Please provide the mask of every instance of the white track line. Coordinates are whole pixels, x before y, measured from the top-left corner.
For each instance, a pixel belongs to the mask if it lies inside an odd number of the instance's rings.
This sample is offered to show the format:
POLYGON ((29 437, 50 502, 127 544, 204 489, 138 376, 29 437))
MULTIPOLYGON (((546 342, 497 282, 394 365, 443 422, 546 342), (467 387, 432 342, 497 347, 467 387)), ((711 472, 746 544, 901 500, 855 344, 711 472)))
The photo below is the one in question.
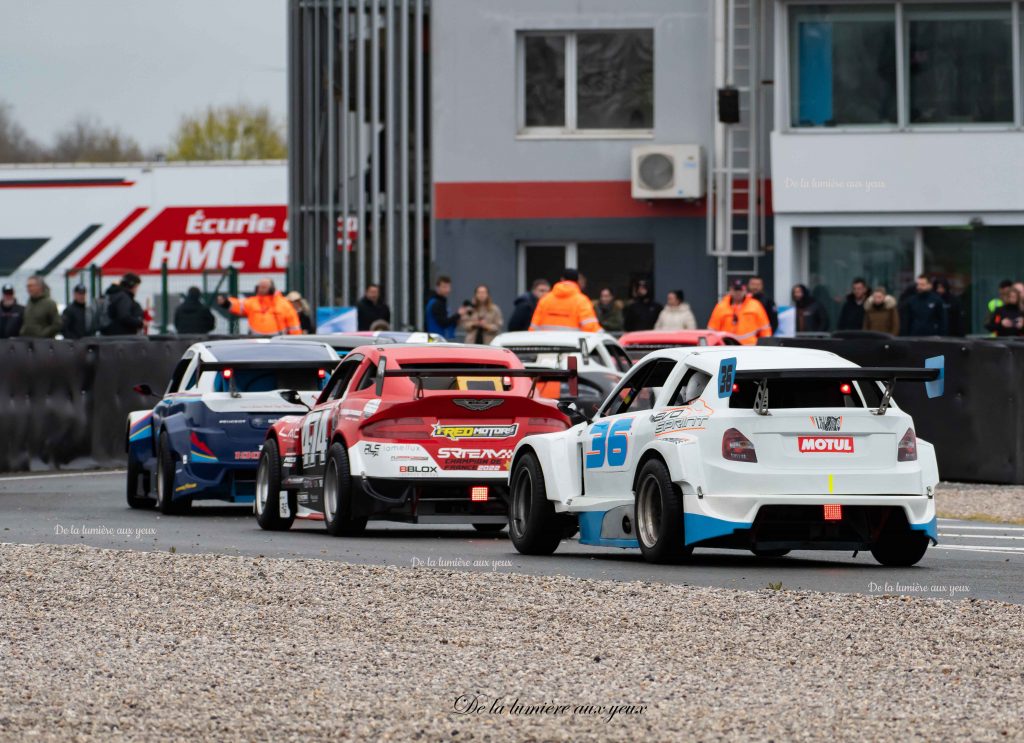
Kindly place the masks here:
POLYGON ((0 483, 18 481, 78 477, 123 474, 127 471, 122 469, 119 470, 90 471, 32 475, 18 476, 8 476, 0 477, 0 483))
POLYGON ((991 547, 960 545, 937 545, 932 549, 939 549, 980 552, 1018 555, 1024 552, 1024 548, 1012 547, 991 547))
POLYGON ((1007 540, 1024 540, 1024 536, 995 535, 987 534, 970 534, 948 533, 939 532, 940 537, 973 538, 1007 540))
POLYGON ((1024 527, 1006 526, 975 526, 956 523, 958 524, 945 524, 944 526, 947 528, 962 530, 997 531, 1017 531, 1024 532, 1024 527))

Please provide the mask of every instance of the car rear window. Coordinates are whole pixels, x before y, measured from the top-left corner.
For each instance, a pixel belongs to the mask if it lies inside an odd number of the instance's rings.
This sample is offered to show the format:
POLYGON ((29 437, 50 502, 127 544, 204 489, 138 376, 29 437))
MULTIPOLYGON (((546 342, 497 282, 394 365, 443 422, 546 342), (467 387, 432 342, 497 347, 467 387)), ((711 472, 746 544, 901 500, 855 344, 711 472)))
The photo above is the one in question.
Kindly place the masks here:
POLYGON ((507 389, 504 384, 502 372, 508 370, 508 366, 493 364, 477 364, 455 363, 442 363, 400 364, 403 370, 459 369, 476 370, 495 370, 495 376, 457 376, 423 377, 423 390, 428 391, 464 390, 501 391, 507 389))
MULTIPOLYGON (((784 379, 768 380, 768 409, 797 408, 837 408, 850 407, 854 408, 877 407, 881 400, 881 392, 875 382, 837 379, 784 379)), ((737 382, 729 401, 729 408, 753 408, 758 386, 757 380, 742 380, 737 382)))
MULTIPOLYGON (((317 369, 235 369, 233 375, 235 389, 239 392, 265 392, 282 389, 290 389, 304 391, 321 390, 327 382, 326 375, 322 378, 317 369)), ((229 392, 231 388, 229 380, 224 377, 223 372, 212 372, 208 371, 203 374, 215 374, 213 385, 213 392, 229 392)))

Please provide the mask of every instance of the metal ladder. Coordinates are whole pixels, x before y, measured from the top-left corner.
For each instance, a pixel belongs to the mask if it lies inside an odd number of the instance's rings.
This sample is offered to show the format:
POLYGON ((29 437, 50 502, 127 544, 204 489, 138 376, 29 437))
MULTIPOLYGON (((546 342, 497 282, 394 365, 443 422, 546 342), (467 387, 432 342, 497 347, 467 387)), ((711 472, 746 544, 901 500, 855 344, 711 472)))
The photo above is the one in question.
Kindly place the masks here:
POLYGON ((737 124, 723 124, 718 121, 717 106, 714 113, 715 151, 710 170, 712 190, 707 201, 709 230, 708 253, 718 259, 719 294, 723 293, 730 278, 757 275, 762 251, 759 215, 760 177, 758 144, 759 130, 759 30, 761 0, 716 0, 715 21, 716 87, 734 87, 738 93, 740 120, 737 124))

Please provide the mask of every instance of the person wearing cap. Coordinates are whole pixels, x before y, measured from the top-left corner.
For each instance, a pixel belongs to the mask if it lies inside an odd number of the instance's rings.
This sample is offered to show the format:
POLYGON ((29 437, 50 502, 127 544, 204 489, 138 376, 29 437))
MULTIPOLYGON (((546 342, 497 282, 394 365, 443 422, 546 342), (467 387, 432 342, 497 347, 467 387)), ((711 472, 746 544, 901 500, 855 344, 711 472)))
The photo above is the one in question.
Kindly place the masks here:
POLYGON ((737 279, 731 282, 729 293, 714 307, 707 329, 732 333, 745 345, 756 345, 758 338, 772 336, 772 330, 768 316, 763 305, 748 292, 743 280, 737 279))
POLYGON ((635 284, 633 301, 627 306, 624 312, 624 330, 628 332, 634 331, 649 330, 654 328, 663 309, 661 304, 653 300, 650 284, 647 280, 641 279, 635 284))
POLYGON ((550 292, 544 295, 538 302, 532 318, 529 330, 534 331, 569 329, 590 332, 598 332, 602 330, 590 301, 583 293, 579 285, 579 273, 575 268, 565 268, 562 273, 562 279, 554 285, 550 292))
POLYGON ((315 330, 314 324, 312 318, 311 308, 307 300, 304 299, 300 292, 293 290, 286 295, 286 300, 291 303, 297 314, 300 322, 300 327, 303 334, 313 334, 315 330))
POLYGON ((24 317, 24 307, 17 302, 13 285, 7 284, 2 287, 2 298, 0 298, 0 339, 4 339, 19 336, 24 317))
POLYGON ((26 286, 29 298, 24 311, 24 318, 20 333, 21 337, 53 338, 61 331, 61 317, 56 303, 50 296, 49 289, 42 277, 38 276, 33 276, 28 279, 26 286))
POLYGON ((299 317, 291 303, 276 289, 272 280, 265 278, 257 282, 255 295, 244 299, 222 295, 218 299, 218 304, 224 309, 235 315, 244 317, 248 320, 251 333, 257 335, 302 334, 299 317))
POLYGON ((174 316, 174 326, 177 333, 182 334, 192 334, 201 335, 210 333, 215 328, 215 319, 212 312, 202 301, 202 292, 196 285, 188 289, 185 297, 181 304, 176 308, 174 316))
POLYGON ((119 284, 112 284, 105 293, 103 306, 100 311, 106 314, 106 318, 101 318, 100 325, 102 334, 111 336, 118 335, 138 335, 144 325, 144 313, 142 307, 134 298, 141 281, 140 277, 133 273, 126 273, 119 284))
POLYGON ((79 284, 73 288, 72 300, 67 306, 62 314, 62 320, 61 335, 68 340, 76 340, 86 336, 94 334, 93 319, 87 305, 87 291, 85 285, 79 284))

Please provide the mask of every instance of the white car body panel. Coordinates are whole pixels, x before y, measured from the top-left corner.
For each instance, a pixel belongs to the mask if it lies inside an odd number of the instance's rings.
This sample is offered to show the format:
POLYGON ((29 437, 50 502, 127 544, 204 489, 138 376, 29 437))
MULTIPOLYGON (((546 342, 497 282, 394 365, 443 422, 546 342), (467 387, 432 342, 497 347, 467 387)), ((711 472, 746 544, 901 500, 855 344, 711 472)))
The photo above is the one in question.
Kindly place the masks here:
POLYGON ((735 357, 740 370, 835 368, 857 368, 853 363, 827 352, 806 349, 728 346, 667 349, 649 354, 637 367, 657 359, 672 359, 677 365, 655 399, 653 409, 600 417, 562 432, 527 436, 517 446, 512 466, 526 449, 535 453, 541 466, 548 496, 557 512, 580 514, 581 542, 606 546, 637 547, 635 534, 622 533, 622 516, 633 517, 634 480, 640 461, 655 451, 664 461, 684 497, 686 542, 692 544, 749 527, 762 506, 831 504, 873 506, 903 506, 909 525, 936 540, 934 493, 939 478, 934 446, 918 438, 918 460, 897 462, 897 443, 914 421, 893 402, 883 416, 863 407, 838 409, 828 408, 772 408, 766 417, 749 408, 729 408, 729 399, 718 399, 715 379, 721 359, 735 357), (666 405, 689 368, 712 376, 699 399, 687 405, 670 408, 666 405), (610 444, 601 432, 615 427, 619 420, 627 444, 624 462, 610 462, 606 451, 603 466, 589 466, 586 455, 610 444), (726 460, 722 454, 722 437, 729 428, 737 428, 754 443, 757 463, 726 460), (823 442, 831 446, 848 446, 850 451, 800 451, 802 437, 806 447, 816 446, 819 439, 839 439, 843 443, 823 442), (840 422, 816 423, 816 418, 838 418, 840 422), (819 431, 819 427, 838 425, 840 430, 819 431))
POLYGON ((598 367, 622 376, 623 371, 616 362, 609 350, 609 345, 621 351, 622 357, 628 360, 628 356, 625 351, 613 336, 602 332, 595 333, 567 330, 564 331, 516 331, 499 334, 492 340, 491 345, 513 350, 524 347, 546 346, 564 348, 564 353, 554 354, 545 354, 535 362, 530 362, 527 366, 550 366, 554 368, 566 368, 569 355, 577 358, 580 370, 598 367), (581 353, 581 342, 586 353, 581 353))

